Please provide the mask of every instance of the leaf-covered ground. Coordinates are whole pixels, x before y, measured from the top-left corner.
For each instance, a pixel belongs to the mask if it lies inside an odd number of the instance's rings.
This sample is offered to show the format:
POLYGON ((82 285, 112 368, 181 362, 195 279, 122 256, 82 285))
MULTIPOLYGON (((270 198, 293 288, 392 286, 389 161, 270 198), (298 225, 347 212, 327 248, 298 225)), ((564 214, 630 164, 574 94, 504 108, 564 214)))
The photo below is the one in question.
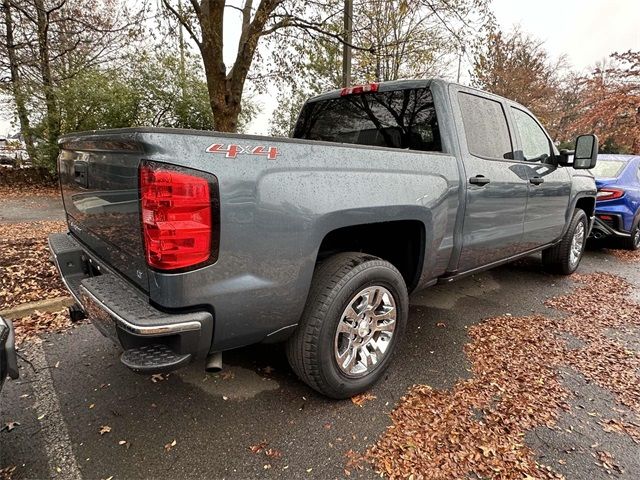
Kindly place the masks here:
POLYGON ((12 224, 0 224, 0 310, 6 309, 30 302, 68 295, 55 267, 50 260, 50 255, 47 244, 47 237, 49 233, 65 230, 64 222, 31 222, 12 224))
MULTIPOLYGON (((51 261, 46 239, 49 233, 63 231, 66 227, 64 222, 24 222, 26 223, 0 224, 0 310, 9 309, 25 303, 68 295, 56 269, 51 261)), ((19 345, 27 341, 33 341, 39 334, 63 331, 72 325, 65 309, 54 313, 37 312, 13 321, 16 332, 16 340, 19 345)))
MULTIPOLYGON (((460 382, 450 391, 435 390, 425 385, 414 386, 401 400, 391 415, 392 424, 377 442, 363 455, 379 473, 391 478, 440 479, 463 478, 498 478, 502 479, 561 478, 552 468, 536 463, 534 452, 524 443, 525 433, 538 426, 554 427, 559 414, 570 407, 566 402, 568 392, 557 377, 561 368, 574 369, 596 384, 614 393, 619 402, 635 412, 637 421, 630 422, 619 419, 609 419, 601 424, 603 429, 628 435, 640 442, 640 353, 625 344, 626 332, 638 335, 640 327, 640 306, 630 299, 631 286, 621 278, 611 274, 595 273, 587 275, 576 275, 577 287, 572 294, 551 299, 546 304, 567 314, 561 318, 503 316, 489 319, 469 329, 470 342, 465 349, 472 367, 473 377, 460 382)), ((600 451, 597 458, 601 466, 612 466, 608 452, 600 451)))
POLYGON ((640 250, 636 251, 631 251, 624 249, 606 249, 605 252, 618 258, 625 261, 640 261, 640 250))
POLYGON ((20 185, 16 186, 12 185, 0 185, 0 198, 21 198, 19 199, 35 197, 60 197, 60 189, 55 186, 29 185, 20 185))
POLYGON ((66 308, 56 312, 35 312, 32 314, 12 321, 15 329, 16 343, 20 346, 27 342, 38 341, 40 335, 47 333, 59 333, 69 329, 74 325, 71 321, 68 312, 66 308))

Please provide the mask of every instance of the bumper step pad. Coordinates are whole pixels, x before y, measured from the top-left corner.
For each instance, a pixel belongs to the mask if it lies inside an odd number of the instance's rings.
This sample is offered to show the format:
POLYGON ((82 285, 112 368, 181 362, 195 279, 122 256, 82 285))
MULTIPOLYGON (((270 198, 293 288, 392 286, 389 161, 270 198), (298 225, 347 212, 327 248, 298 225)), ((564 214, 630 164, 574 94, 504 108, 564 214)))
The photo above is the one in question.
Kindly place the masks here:
POLYGON ((162 344, 154 344, 152 345, 147 345, 127 350, 122 353, 121 362, 126 366, 135 372, 144 374, 169 372, 185 365, 191 360, 191 354, 177 354, 167 346, 162 344))

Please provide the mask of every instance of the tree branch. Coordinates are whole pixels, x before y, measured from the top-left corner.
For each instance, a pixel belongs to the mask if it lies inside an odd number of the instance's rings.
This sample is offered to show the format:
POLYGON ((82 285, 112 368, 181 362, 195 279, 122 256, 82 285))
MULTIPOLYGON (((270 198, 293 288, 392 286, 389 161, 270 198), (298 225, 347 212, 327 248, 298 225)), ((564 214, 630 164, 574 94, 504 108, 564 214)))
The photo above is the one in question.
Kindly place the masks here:
POLYGON ((59 4, 51 8, 52 9, 45 10, 46 15, 48 16, 55 12, 55 11, 59 10, 65 6, 67 0, 62 0, 59 4))
POLYGON ((170 11, 176 18, 179 22, 187 31, 190 36, 196 44, 201 50, 202 47, 202 41, 198 37, 195 32, 190 25, 182 15, 170 4, 168 0, 162 0, 162 3, 166 9, 170 11))
POLYGON ((199 19, 202 13, 200 6, 197 1, 198 0, 190 0, 191 5, 195 12, 198 17, 199 19))
POLYGON ((346 41, 341 35, 322 28, 323 23, 315 22, 310 22, 298 17, 292 16, 285 16, 277 22, 267 29, 263 30, 261 36, 267 36, 279 30, 287 28, 299 28, 305 30, 310 30, 336 40, 342 44, 350 47, 356 50, 365 51, 373 53, 374 47, 362 47, 346 41))

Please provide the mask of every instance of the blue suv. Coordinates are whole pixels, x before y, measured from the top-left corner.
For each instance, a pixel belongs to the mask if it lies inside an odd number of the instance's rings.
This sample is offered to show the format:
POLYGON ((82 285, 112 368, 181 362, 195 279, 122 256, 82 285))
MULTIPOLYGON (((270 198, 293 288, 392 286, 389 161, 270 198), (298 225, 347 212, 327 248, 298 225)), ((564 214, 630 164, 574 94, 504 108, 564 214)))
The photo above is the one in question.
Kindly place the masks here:
POLYGON ((597 165, 592 171, 596 179, 597 191, 596 218, 591 237, 596 240, 613 239, 618 239, 626 249, 638 250, 640 246, 640 156, 620 155, 599 155, 597 165))

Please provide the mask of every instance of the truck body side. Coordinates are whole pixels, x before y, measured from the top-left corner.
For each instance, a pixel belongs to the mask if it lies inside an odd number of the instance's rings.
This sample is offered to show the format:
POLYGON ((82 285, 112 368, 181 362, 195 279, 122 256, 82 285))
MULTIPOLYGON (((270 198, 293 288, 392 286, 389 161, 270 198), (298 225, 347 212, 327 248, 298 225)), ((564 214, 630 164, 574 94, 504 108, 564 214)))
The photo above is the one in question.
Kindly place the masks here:
MULTIPOLYGON (((180 130, 138 128, 70 135, 62 139, 59 170, 70 233, 49 240, 62 275, 72 292, 91 316, 105 319, 95 325, 127 348, 142 341, 152 344, 155 337, 173 335, 171 350, 196 357, 260 342, 285 340, 295 329, 306 303, 317 261, 341 251, 362 251, 389 261, 400 271, 409 290, 424 288, 438 281, 451 279, 552 245, 562 237, 577 205, 593 217, 593 177, 572 172, 567 168, 552 169, 559 179, 546 190, 538 190, 543 203, 548 196, 555 218, 548 217, 541 202, 539 214, 529 219, 544 236, 526 245, 527 206, 533 176, 551 174, 517 158, 494 161, 470 156, 457 98, 450 85, 439 81, 403 82, 402 88, 431 88, 443 151, 432 152, 315 141, 180 130), (139 167, 147 162, 166 169, 187 169, 212 179, 215 186, 215 260, 184 272, 167 272, 147 266, 141 230, 139 167), (491 190, 467 183, 471 177, 481 176, 480 169, 495 177, 491 190), (515 209, 508 199, 517 197, 520 206, 515 209), (115 318, 115 331, 108 325, 115 318)), ((513 137, 512 147, 518 156, 519 139, 513 137)), ((401 88, 391 82, 384 89, 401 88)))

